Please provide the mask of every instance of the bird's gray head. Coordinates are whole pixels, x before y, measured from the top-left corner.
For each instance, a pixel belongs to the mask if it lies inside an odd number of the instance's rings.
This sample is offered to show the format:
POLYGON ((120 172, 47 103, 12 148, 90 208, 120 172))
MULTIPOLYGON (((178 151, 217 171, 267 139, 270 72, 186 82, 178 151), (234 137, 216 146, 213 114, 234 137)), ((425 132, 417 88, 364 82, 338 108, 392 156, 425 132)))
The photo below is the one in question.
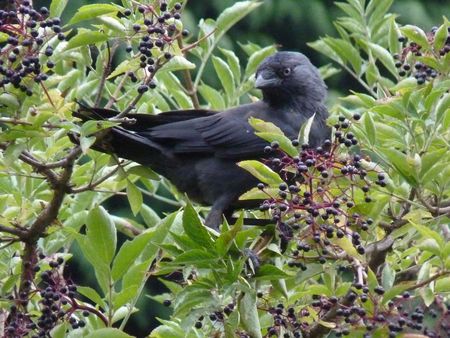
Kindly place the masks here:
POLYGON ((266 58, 257 69, 255 86, 263 92, 264 101, 275 105, 295 103, 293 101, 306 100, 311 101, 311 103, 322 103, 326 96, 326 86, 322 79, 318 70, 309 60, 305 55, 297 52, 278 52, 273 55, 266 58))

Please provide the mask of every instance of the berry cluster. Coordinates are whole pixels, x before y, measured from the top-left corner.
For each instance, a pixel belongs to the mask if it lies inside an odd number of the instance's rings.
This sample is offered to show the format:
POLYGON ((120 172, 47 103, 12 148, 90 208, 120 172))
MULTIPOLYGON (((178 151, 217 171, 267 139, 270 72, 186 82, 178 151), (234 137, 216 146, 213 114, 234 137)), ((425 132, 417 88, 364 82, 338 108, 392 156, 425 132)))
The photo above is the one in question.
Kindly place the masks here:
MULTIPOLYGON (((395 65, 399 70, 399 75, 403 77, 407 75, 415 77, 419 85, 436 78, 439 74, 438 70, 430 66, 430 64, 425 64, 420 58, 423 56, 429 56, 434 58, 443 57, 450 51, 450 36, 448 34, 444 47, 437 51, 433 49, 433 44, 438 27, 433 27, 431 31, 427 35, 428 40, 430 47, 429 51, 424 51, 423 46, 419 45, 415 42, 408 42, 407 38, 402 36, 398 40, 403 44, 403 48, 400 54, 395 54, 394 58, 396 61, 395 65)), ((450 27, 448 31, 450 34, 450 27)))
MULTIPOLYGON (((35 338, 44 337, 48 337, 51 330, 57 325, 66 320, 73 329, 83 328, 87 323, 81 318, 89 316, 91 312, 98 314, 96 310, 90 307, 80 304, 76 301, 77 293, 77 287, 71 281, 64 278, 60 270, 63 268, 64 261, 61 256, 56 259, 49 262, 50 269, 45 271, 40 274, 41 283, 33 288, 33 283, 28 281, 27 292, 22 292, 18 295, 11 295, 9 298, 13 304, 11 305, 8 318, 6 324, 5 337, 22 337, 29 336, 35 338), (26 305, 31 302, 37 302, 39 310, 39 312, 29 312, 26 305)), ((40 269, 37 264, 33 270, 37 273, 40 269)), ((41 255, 41 259, 46 258, 41 255)))
MULTIPOLYGON (((134 53, 133 56, 139 59, 139 67, 144 70, 151 76, 156 71, 159 60, 166 62, 172 58, 173 54, 170 50, 172 44, 180 37, 186 37, 190 33, 186 30, 180 30, 181 24, 180 20, 182 7, 182 3, 175 3, 171 8, 166 1, 161 0, 158 6, 141 4, 135 7, 135 14, 131 9, 127 9, 122 13, 127 17, 134 15, 137 21, 132 27, 132 34, 130 38, 138 38, 139 42, 137 46, 133 47, 130 40, 126 48, 127 53, 134 53)), ((147 84, 143 84, 138 87, 138 92, 142 94, 151 89, 155 88, 156 84, 152 81, 147 84)), ((138 80, 134 72, 128 72, 132 82, 137 82, 138 80)))
POLYGON ((355 284, 353 289, 343 298, 332 296, 313 295, 310 305, 296 304, 287 306, 281 303, 274 306, 269 306, 268 302, 260 291, 257 297, 261 299, 259 308, 268 312, 273 318, 273 325, 267 328, 267 337, 277 336, 290 337, 302 337, 302 333, 310 333, 312 323, 316 321, 312 317, 319 318, 333 310, 336 316, 327 319, 334 328, 334 337, 349 336, 355 329, 364 328, 365 332, 364 337, 369 338, 376 330, 382 330, 390 338, 394 338, 403 333, 421 333, 434 338, 447 336, 450 332, 450 313, 445 306, 439 309, 435 304, 428 308, 423 305, 417 305, 418 300, 414 299, 407 291, 385 305, 382 304, 382 297, 385 292, 381 285, 371 290, 366 286, 355 284), (369 300, 374 304, 373 311, 364 305, 369 300), (426 316, 430 317, 428 321, 424 320, 426 316))
POLYGON ((38 83, 44 81, 48 78, 48 72, 54 67, 54 63, 48 59, 52 56, 56 42, 67 39, 65 35, 62 31, 60 18, 49 18, 49 11, 46 7, 36 10, 32 8, 30 1, 26 0, 16 0, 14 1, 9 1, 11 9, 6 9, 0 10, 0 31, 8 35, 6 41, 0 45, 0 86, 4 87, 9 84, 13 84, 12 85, 28 95, 32 95, 32 86, 34 82, 38 83), (45 66, 41 63, 46 62, 45 66), (56 35, 57 39, 53 39, 56 35))
MULTIPOLYGON (((280 236, 283 242, 296 241, 296 246, 292 252, 292 260, 289 265, 306 269, 305 260, 309 261, 315 259, 324 264, 328 257, 332 258, 339 250, 338 246, 332 243, 333 238, 348 238, 353 244, 358 253, 364 254, 365 250, 362 243, 360 232, 367 231, 373 222, 370 218, 366 219, 357 213, 357 203, 371 203, 370 191, 374 183, 369 176, 377 176, 372 170, 363 169, 363 158, 357 154, 346 156, 341 155, 339 150, 343 146, 350 147, 358 143, 355 135, 348 130, 352 122, 343 117, 339 117, 339 122, 335 126, 334 141, 326 140, 321 147, 313 148, 302 146, 298 157, 291 157, 280 151, 278 143, 274 142, 265 150, 276 155, 266 160, 267 164, 284 176, 285 182, 279 185, 278 196, 272 196, 267 192, 270 197, 261 204, 260 211, 269 211, 278 228, 280 236)), ((379 172, 376 183, 381 186, 386 186, 384 174, 379 172)), ((266 191, 265 184, 258 184, 259 189, 266 191)), ((355 115, 352 120, 359 120, 361 116, 355 115)), ((297 140, 292 143, 297 145, 297 140)))

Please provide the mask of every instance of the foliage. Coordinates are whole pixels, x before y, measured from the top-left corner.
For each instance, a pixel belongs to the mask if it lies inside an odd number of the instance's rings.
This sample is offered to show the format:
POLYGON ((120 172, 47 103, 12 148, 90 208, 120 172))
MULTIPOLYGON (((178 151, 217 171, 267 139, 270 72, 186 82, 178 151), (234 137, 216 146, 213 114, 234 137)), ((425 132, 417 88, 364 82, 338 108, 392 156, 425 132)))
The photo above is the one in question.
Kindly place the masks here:
MULTIPOLYGON (((173 309, 172 316, 149 334, 153 337, 227 336, 258 337, 277 335, 287 337, 341 335, 385 337, 406 332, 445 336, 449 331, 448 294, 450 290, 449 200, 450 180, 449 126, 450 48, 448 20, 428 33, 413 25, 399 26, 395 15, 387 12, 392 1, 350 0, 336 4, 347 15, 334 22, 340 38, 325 37, 310 44, 353 76, 367 92, 346 95, 332 111, 333 138, 314 150, 305 145, 310 130, 307 123, 299 133, 299 140, 288 140, 277 127, 259 120, 250 121, 257 134, 270 142, 266 160, 238 163, 263 182, 241 198, 264 199, 259 211, 242 213, 235 224, 223 224, 220 234, 204 227, 199 210, 150 169, 90 149, 93 143, 101 141, 103 129, 125 122, 130 111, 153 114, 168 110, 204 107, 221 109, 253 100, 259 94, 253 90, 254 72, 261 61, 276 50, 274 46, 262 48, 252 43, 239 45, 247 56, 245 66, 232 50, 221 48, 221 40, 236 23, 262 4, 258 1, 237 1, 216 19, 201 19, 197 38, 190 37, 181 20, 184 6, 175 2, 122 0, 122 4, 83 5, 63 27, 59 18, 68 1, 53 0, 49 9, 34 10, 27 0, 13 2, 7 11, 0 11, 0 75, 1 87, 0 148, 0 228, 2 245, 0 267, 3 336, 102 337, 129 337, 124 328, 136 310, 148 278, 157 276, 170 292, 154 298, 173 309), (64 270, 75 242, 94 269, 97 285, 77 286, 64 270), (78 101, 123 111, 108 121, 79 123, 72 115, 78 101), (136 219, 126 219, 109 213, 101 204, 116 194, 126 194, 136 219), (146 195, 184 208, 161 219, 143 200, 146 195), (222 87, 220 91, 204 82, 204 69, 211 64, 222 87), (272 223, 263 227, 246 226, 250 218, 268 218, 272 223), (163 186, 174 194, 170 199, 159 194, 163 186), (130 238, 119 245, 117 232, 125 233, 130 238), (79 135, 79 146, 69 141, 72 134, 79 135)), ((321 69, 324 78, 337 71, 329 64, 321 69)))

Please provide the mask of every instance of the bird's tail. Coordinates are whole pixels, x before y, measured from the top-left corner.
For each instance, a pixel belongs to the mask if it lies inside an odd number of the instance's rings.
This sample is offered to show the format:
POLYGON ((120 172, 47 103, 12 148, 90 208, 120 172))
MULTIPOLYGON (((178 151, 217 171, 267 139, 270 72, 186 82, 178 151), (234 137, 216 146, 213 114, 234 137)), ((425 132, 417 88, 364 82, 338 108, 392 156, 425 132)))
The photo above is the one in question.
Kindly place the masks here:
MULTIPOLYGON (((129 123, 123 123, 119 126, 115 126, 100 132, 101 135, 91 148, 98 151, 106 153, 115 154, 120 157, 131 160, 146 165, 150 165, 154 164, 158 157, 164 156, 163 153, 164 151, 161 146, 147 137, 145 137, 138 132, 143 126, 139 124, 140 120, 133 117, 129 123)), ((92 108, 78 102, 80 108, 72 113, 73 116, 79 118, 84 122, 92 120, 99 121, 106 120, 113 118, 120 113, 111 109, 92 108)), ((75 134, 68 135, 73 142, 79 144, 80 135, 75 134)))

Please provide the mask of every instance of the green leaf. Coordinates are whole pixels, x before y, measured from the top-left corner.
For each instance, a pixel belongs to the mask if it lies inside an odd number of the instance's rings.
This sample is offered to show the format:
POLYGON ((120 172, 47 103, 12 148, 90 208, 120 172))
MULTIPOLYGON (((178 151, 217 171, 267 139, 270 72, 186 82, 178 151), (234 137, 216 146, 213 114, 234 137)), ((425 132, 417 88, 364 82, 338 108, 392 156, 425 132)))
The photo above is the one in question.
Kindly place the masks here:
POLYGON ((127 173, 147 178, 153 180, 157 180, 159 181, 161 179, 160 176, 151 169, 147 167, 140 165, 136 165, 127 170, 127 173))
POLYGON ((340 58, 342 61, 350 63, 352 67, 356 74, 360 74, 361 70, 361 57, 357 49, 349 42, 345 40, 335 38, 327 37, 322 39, 324 43, 328 45, 340 58))
POLYGON ((258 161, 254 160, 249 160, 245 161, 238 162, 238 166, 248 171, 260 181, 269 185, 274 184, 279 184, 284 182, 277 173, 262 163, 258 161))
POLYGON ((133 337, 116 328, 103 328, 94 331, 88 334, 85 338, 133 338, 133 337))
POLYGON ((234 91, 234 81, 233 74, 230 68, 227 63, 220 58, 215 56, 214 55, 212 59, 214 67, 214 68, 225 91, 227 95, 227 97, 231 99, 233 95, 234 91))
POLYGON ((393 270, 391 266, 389 264, 385 264, 382 271, 382 284, 385 290, 386 289, 390 289, 394 284, 395 279, 396 275, 395 270, 393 270))
POLYGON ((364 121, 363 120, 364 125, 365 133, 371 145, 375 145, 376 143, 376 136, 375 125, 370 113, 368 112, 366 112, 363 117, 364 121))
POLYGON ((309 144, 309 138, 312 125, 314 121, 315 116, 315 112, 301 127, 299 132, 298 139, 299 143, 303 145, 305 144, 309 144))
POLYGON ((69 328, 69 324, 66 322, 64 322, 56 326, 50 331, 50 335, 49 336, 53 338, 65 338, 66 336, 66 332, 69 328))
POLYGON ((430 238, 435 240, 439 247, 443 250, 445 246, 445 242, 441 235, 437 232, 424 225, 416 223, 413 219, 408 219, 408 220, 415 229, 426 239, 430 238))
POLYGON ((275 134, 284 135, 284 134, 281 129, 274 124, 270 122, 263 121, 263 120, 252 117, 250 117, 248 121, 249 123, 256 131, 261 132, 265 132, 275 134))
POLYGON ((181 70, 191 69, 195 69, 195 64, 189 61, 184 57, 179 55, 175 55, 167 62, 163 65, 159 71, 160 72, 171 72, 181 70))
POLYGON ((261 280, 271 280, 287 278, 295 276, 290 275, 273 265, 269 264, 265 264, 260 267, 257 272, 255 276, 256 279, 261 280))
POLYGON ((74 49, 75 48, 88 45, 106 41, 109 37, 105 34, 101 32, 95 31, 84 30, 80 32, 77 35, 70 39, 67 45, 66 50, 74 49))
POLYGON ((250 336, 256 338, 262 338, 261 327, 258 314, 257 305, 257 298, 255 292, 245 292, 238 300, 238 307, 239 313, 241 317, 241 321, 242 325, 250 336))
POLYGON ((401 44, 398 39, 401 36, 400 31, 397 24, 395 20, 394 16, 390 18, 389 33, 389 48, 392 53, 399 53, 401 49, 401 44))
POLYGON ((447 20, 446 19, 445 23, 440 26, 436 32, 434 38, 434 48, 437 52, 441 50, 445 45, 448 35, 448 30, 449 24, 447 20))
POLYGON ((95 250, 97 259, 102 263, 109 265, 111 262, 115 252, 117 242, 115 226, 111 218, 105 209, 101 206, 97 206, 89 212, 86 220, 87 232, 86 236, 89 243, 95 250))
POLYGON ((131 241, 128 240, 123 243, 118 252, 115 258, 112 266, 112 270, 111 274, 114 281, 119 280, 125 273, 135 262, 142 252, 147 246, 150 241, 156 232, 147 230, 136 237, 131 241))
POLYGON ((373 53, 376 58, 381 61, 381 62, 389 71, 394 77, 397 77, 398 73, 392 56, 390 52, 383 47, 379 45, 372 43, 368 43, 367 45, 373 53))
POLYGON ((153 227, 158 223, 162 220, 161 219, 158 214, 157 212, 156 212, 151 208, 145 204, 142 204, 141 211, 140 209, 140 214, 142 217, 146 226, 149 227, 153 227))
POLYGON ((392 165, 401 176, 409 183, 413 185, 417 185, 417 181, 414 174, 414 169, 409 163, 406 155, 399 151, 393 148, 384 148, 380 151, 388 158, 388 163, 392 165))
POLYGON ((234 79, 236 84, 240 82, 241 75, 241 71, 239 59, 233 51, 226 49, 222 48, 218 48, 225 57, 226 57, 228 66, 229 66, 233 74, 234 79))
POLYGON ((332 76, 341 72, 341 70, 332 66, 331 64, 327 64, 327 65, 320 67, 319 70, 321 76, 323 80, 325 80, 332 76))
POLYGON ((230 230, 222 232, 215 242, 215 246, 217 251, 220 256, 224 256, 228 251, 232 244, 237 234, 241 229, 242 231, 243 221, 243 215, 242 212, 239 218, 236 223, 230 230))
POLYGON ((185 208, 183 212, 183 227, 185 231, 186 235, 199 245, 205 248, 210 249, 214 248, 214 244, 208 231, 201 221, 196 211, 190 203, 188 203, 185 208))
POLYGON ((11 108, 18 108, 20 105, 20 103, 15 95, 9 93, 3 92, 5 93, 0 94, 0 105, 4 105, 11 108))
POLYGON ((366 9, 366 16, 369 17, 369 26, 372 28, 377 25, 377 24, 384 16, 391 6, 393 2, 393 0, 373 0, 371 1, 370 1, 366 9))
POLYGON ((104 308, 106 307, 106 304, 102 298, 97 292, 97 291, 89 287, 81 286, 77 286, 77 292, 84 296, 95 303, 95 304, 104 308))
POLYGON ((83 6, 79 8, 68 24, 72 25, 79 22, 92 19, 102 15, 109 14, 113 14, 118 12, 118 7, 110 4, 104 4, 98 3, 96 4, 92 4, 83 6))
POLYGON ((60 17, 66 6, 69 0, 52 0, 50 7, 50 17, 60 17))
POLYGON ((126 34, 126 29, 124 25, 117 18, 109 16, 101 16, 97 18, 105 26, 113 31, 117 34, 118 33, 122 36, 126 34))
POLYGON ((136 186, 136 185, 129 180, 127 180, 127 187, 126 191, 128 200, 133 213, 136 216, 139 212, 143 203, 143 197, 141 192, 136 186))
POLYGON ((438 279, 436 282, 435 288, 435 292, 440 293, 446 293, 450 292, 450 277, 446 277, 444 278, 438 279))
POLYGON ((245 71, 245 76, 246 78, 253 74, 256 70, 260 63, 267 57, 275 53, 277 50, 275 46, 269 46, 262 49, 261 49, 254 53, 249 57, 245 71))
POLYGON ((428 39, 424 31, 418 27, 413 25, 406 25, 400 28, 400 29, 403 34, 410 40, 416 43, 421 46, 423 50, 428 50, 429 46, 428 39))
POLYGON ((205 84, 201 84, 198 88, 199 92, 212 109, 218 110, 222 110, 226 108, 226 105, 223 96, 220 92, 213 88, 205 84))
POLYGON ((263 3, 256 1, 241 1, 236 3, 222 11, 222 12, 219 16, 216 21, 217 25, 217 30, 221 33, 226 31, 252 11, 261 5, 263 3))
POLYGON ((208 252, 202 249, 193 249, 183 253, 178 256, 171 262, 169 264, 179 265, 180 264, 197 266, 202 263, 213 263, 217 264, 217 259, 218 259, 216 255, 210 252, 208 252))
POLYGON ((129 267, 123 277, 122 286, 122 290, 118 293, 114 295, 113 304, 114 302, 114 309, 118 309, 127 303, 132 299, 136 298, 139 294, 140 287, 145 281, 146 272, 147 273, 153 259, 150 259, 141 263, 134 264, 129 267))

